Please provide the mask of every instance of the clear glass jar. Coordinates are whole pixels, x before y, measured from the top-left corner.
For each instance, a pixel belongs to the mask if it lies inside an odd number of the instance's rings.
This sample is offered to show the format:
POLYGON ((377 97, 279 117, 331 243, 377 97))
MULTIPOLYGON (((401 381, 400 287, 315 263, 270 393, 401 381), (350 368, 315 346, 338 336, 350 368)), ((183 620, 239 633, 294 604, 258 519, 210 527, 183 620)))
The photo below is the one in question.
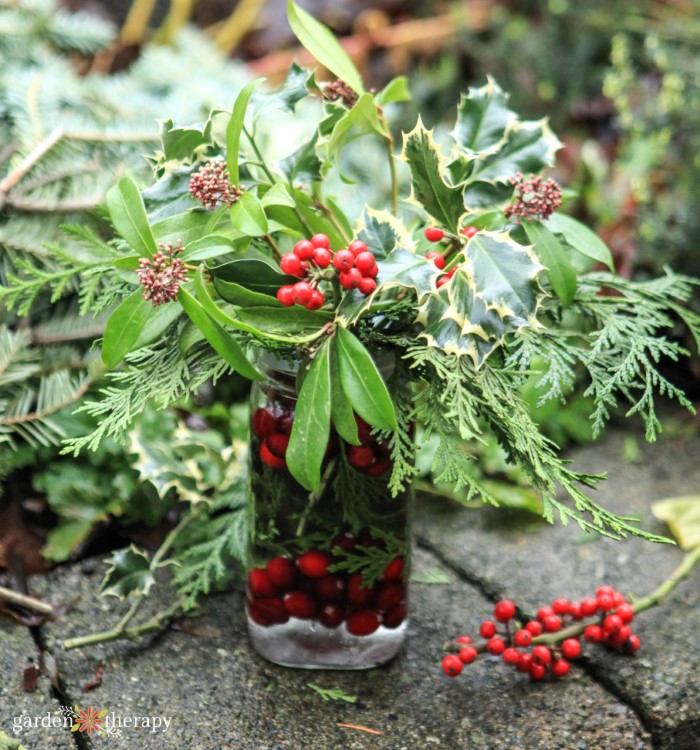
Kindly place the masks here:
MULTIPOLYGON (((413 497, 411 488, 393 498, 388 487, 392 465, 387 443, 375 440, 367 423, 356 417, 361 446, 351 446, 332 431, 321 470, 321 489, 311 493, 302 487, 286 469, 285 454, 296 406, 296 365, 267 356, 258 365, 269 379, 252 387, 251 404, 249 475, 250 548, 246 604, 249 635, 256 650, 265 658, 280 665, 305 668, 366 669, 386 662, 400 652, 406 633, 411 520, 413 497)), ((376 359, 385 379, 393 368, 393 355, 376 359)))

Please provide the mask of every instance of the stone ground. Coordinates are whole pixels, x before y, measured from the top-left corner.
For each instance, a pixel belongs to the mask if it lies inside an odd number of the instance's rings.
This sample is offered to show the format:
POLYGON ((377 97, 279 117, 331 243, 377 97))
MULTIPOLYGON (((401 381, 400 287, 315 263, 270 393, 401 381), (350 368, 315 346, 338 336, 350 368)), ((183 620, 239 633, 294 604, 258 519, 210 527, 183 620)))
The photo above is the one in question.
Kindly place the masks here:
MULTIPOLYGON (((125 728, 121 738, 87 738, 56 729, 31 728, 16 736, 28 750, 116 747, 131 750, 375 750, 638 750, 700 750, 700 569, 680 585, 666 606, 641 614, 635 626, 645 645, 633 658, 590 649, 562 682, 532 683, 491 657, 482 657, 456 680, 445 677, 439 670, 442 643, 457 633, 474 633, 496 599, 506 594, 527 612, 557 596, 579 597, 592 593, 601 582, 610 582, 625 593, 642 595, 654 589, 679 563, 683 553, 670 545, 653 545, 634 539, 619 542, 583 536, 577 527, 553 526, 490 509, 473 510, 428 502, 419 503, 414 569, 419 579, 438 578, 442 583, 412 583, 411 622, 404 654, 383 668, 360 672, 313 672, 281 668, 264 661, 251 650, 245 635, 242 590, 208 598, 202 616, 192 622, 197 634, 171 630, 137 644, 116 642, 65 652, 60 644, 65 638, 110 626, 119 616, 112 603, 96 598, 102 571, 92 563, 65 567, 30 582, 33 593, 61 602, 82 594, 74 610, 34 634, 6 620, 0 620, 0 730, 12 735, 13 717, 57 715, 59 704, 99 707, 123 716, 163 716, 172 719, 167 733, 125 728), (41 677, 37 693, 21 692, 22 670, 42 647, 54 657, 61 680, 57 688, 41 677), (325 701, 308 684, 343 690, 358 702, 325 701), (99 663, 105 667, 102 685, 84 695, 80 687, 92 680, 99 663), (343 723, 375 730, 342 727, 343 723)), ((611 431, 603 442, 572 452, 579 468, 610 473, 599 493, 601 503, 622 514, 639 514, 645 528, 665 533, 649 512, 651 500, 700 492, 700 439, 667 438, 650 448, 639 439, 639 459, 631 464, 621 458, 633 435, 611 431)))

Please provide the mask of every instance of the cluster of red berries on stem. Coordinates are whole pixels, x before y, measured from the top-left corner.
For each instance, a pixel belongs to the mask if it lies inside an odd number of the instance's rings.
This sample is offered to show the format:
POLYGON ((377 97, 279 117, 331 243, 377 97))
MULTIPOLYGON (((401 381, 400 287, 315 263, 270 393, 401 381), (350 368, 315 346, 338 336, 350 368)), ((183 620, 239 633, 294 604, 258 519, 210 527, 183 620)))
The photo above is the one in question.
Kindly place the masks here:
POLYGON ((280 261, 280 268, 284 273, 304 279, 294 284, 281 286, 277 293, 278 300, 285 306, 300 305, 312 310, 320 309, 325 303, 325 298, 318 286, 323 281, 332 281, 336 279, 340 286, 345 290, 358 289, 363 295, 369 295, 375 290, 377 285, 375 278, 379 272, 375 257, 362 240, 355 240, 349 244, 347 248, 334 252, 330 248, 330 240, 326 234, 316 234, 308 240, 302 239, 295 244, 291 253, 283 255, 280 261))
POLYGON ((507 664, 530 676, 535 681, 543 680, 548 673, 556 677, 562 677, 570 671, 570 662, 581 654, 581 639, 589 643, 598 643, 627 654, 633 653, 642 645, 639 637, 632 632, 630 624, 634 618, 634 607, 610 585, 598 587, 595 596, 572 602, 565 598, 557 598, 551 604, 540 607, 535 618, 522 624, 515 621, 516 608, 512 601, 503 599, 494 606, 493 620, 484 620, 480 627, 480 636, 486 640, 476 645, 470 636, 462 635, 445 647, 455 653, 450 653, 442 659, 442 671, 449 676, 454 677, 462 672, 464 664, 472 663, 483 652, 499 657, 507 664))
MULTIPOLYGON (((441 242, 445 239, 449 240, 453 246, 459 242, 458 238, 445 232, 441 228, 435 227, 427 227, 424 231, 424 235, 428 241, 435 243, 441 242)), ((436 251, 430 251, 425 255, 426 259, 432 261, 439 270, 444 270, 446 263, 446 254, 436 251)), ((449 270, 442 276, 438 278, 436 285, 438 288, 449 282, 456 271, 457 265, 449 270)), ((460 233, 468 239, 470 239, 478 232, 478 228, 469 224, 461 229, 460 233)))
POLYGON ((247 587, 247 608, 250 619, 258 625, 266 628, 287 623, 293 618, 315 621, 330 629, 338 628, 343 622, 349 634, 359 637, 369 636, 381 626, 390 629, 398 628, 406 617, 406 589, 404 557, 400 556, 391 559, 384 568, 378 581, 370 586, 361 573, 333 572, 333 567, 342 557, 335 554, 337 550, 348 553, 367 547, 381 545, 382 541, 365 532, 357 536, 347 532, 333 538, 330 551, 311 549, 295 557, 278 556, 269 560, 265 566, 253 567, 248 574, 247 587))

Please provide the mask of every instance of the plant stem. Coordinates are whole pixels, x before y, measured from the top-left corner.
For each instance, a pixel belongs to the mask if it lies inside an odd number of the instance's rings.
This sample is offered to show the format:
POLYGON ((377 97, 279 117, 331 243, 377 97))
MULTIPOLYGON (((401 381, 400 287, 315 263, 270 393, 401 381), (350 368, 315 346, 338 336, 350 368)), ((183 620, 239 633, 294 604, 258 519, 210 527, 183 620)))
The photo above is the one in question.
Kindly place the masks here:
POLYGON ((36 612, 49 615, 53 614, 53 609, 52 605, 41 601, 33 597, 20 593, 2 586, 0 586, 0 598, 6 601, 36 612))
POLYGON ((63 642, 63 646, 66 651, 88 645, 107 642, 125 638, 132 639, 159 629, 165 623, 177 615, 181 610, 181 602, 176 602, 167 609, 159 613, 144 623, 138 626, 124 630, 120 630, 114 629, 100 632, 85 636, 68 639, 63 642))
POLYGON ((272 247, 278 257, 278 258, 282 258, 282 254, 279 247, 272 237, 273 236, 269 235, 264 235, 263 239, 272 247))
POLYGON ((384 140, 388 158, 391 183, 391 211, 393 215, 397 215, 398 207, 398 200, 399 188, 395 162, 394 147, 394 139, 391 133, 390 127, 387 119, 383 112, 379 109, 380 118, 385 130, 384 140))
POLYGON ((319 485, 318 489, 309 494, 309 501, 300 519, 296 532, 297 539, 302 536, 305 530, 306 525, 311 512, 315 505, 323 494, 329 482, 336 464, 336 458, 330 460, 319 485))

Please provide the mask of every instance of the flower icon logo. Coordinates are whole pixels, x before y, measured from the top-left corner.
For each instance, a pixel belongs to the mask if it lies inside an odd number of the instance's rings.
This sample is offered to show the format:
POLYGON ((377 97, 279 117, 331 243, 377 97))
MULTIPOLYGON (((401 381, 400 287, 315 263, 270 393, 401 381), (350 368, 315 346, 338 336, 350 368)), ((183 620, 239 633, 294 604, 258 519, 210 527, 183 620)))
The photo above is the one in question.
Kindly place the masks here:
POLYGON ((108 713, 107 709, 101 711, 91 706, 89 706, 85 711, 76 706, 74 710, 74 722, 71 728, 71 732, 86 732, 90 736, 94 731, 97 735, 104 733, 103 722, 105 717, 108 713))

